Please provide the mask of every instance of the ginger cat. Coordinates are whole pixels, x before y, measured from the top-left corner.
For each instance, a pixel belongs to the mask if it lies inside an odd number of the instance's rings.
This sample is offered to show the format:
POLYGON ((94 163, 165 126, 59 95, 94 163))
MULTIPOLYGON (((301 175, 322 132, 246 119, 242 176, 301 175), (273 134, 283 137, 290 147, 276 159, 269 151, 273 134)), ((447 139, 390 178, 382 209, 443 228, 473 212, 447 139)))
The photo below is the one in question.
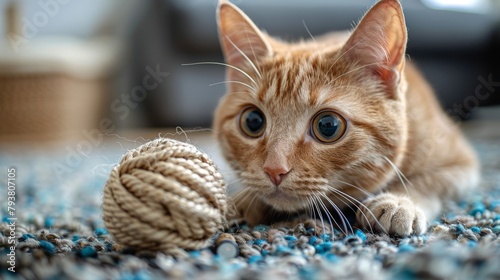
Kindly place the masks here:
POLYGON ((218 21, 220 40, 227 67, 227 93, 220 102, 215 114, 214 127, 224 155, 241 178, 242 190, 233 198, 237 209, 250 225, 276 222, 278 217, 306 214, 313 218, 324 216, 332 222, 333 214, 339 215, 335 225, 353 230, 343 211, 355 208, 357 221, 365 229, 403 236, 425 233, 429 219, 434 219, 441 209, 442 200, 451 198, 476 185, 478 181, 478 164, 475 154, 461 133, 441 109, 430 87, 412 64, 405 59, 407 36, 405 21, 400 3, 396 0, 381 0, 370 9, 352 32, 328 34, 320 38, 292 43, 283 42, 264 33, 238 8, 225 0, 219 0, 218 21))

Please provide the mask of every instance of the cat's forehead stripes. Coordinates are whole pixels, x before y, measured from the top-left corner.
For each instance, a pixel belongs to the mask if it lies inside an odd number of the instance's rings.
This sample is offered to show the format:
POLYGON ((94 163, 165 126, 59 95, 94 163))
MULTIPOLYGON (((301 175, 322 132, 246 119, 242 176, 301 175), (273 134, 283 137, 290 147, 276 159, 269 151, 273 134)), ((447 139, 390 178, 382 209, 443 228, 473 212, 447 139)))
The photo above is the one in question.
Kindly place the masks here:
POLYGON ((295 109, 296 112, 315 114, 315 110, 326 109, 338 109, 339 113, 343 112, 350 116, 349 108, 357 107, 356 105, 359 101, 359 95, 362 89, 348 84, 349 75, 343 75, 347 71, 346 67, 337 63, 334 68, 324 57, 321 53, 313 52, 291 52, 286 54, 281 54, 264 64, 260 67, 264 75, 260 83, 260 88, 255 97, 259 103, 263 104, 272 111, 282 112, 285 107, 289 110, 295 109), (335 78, 339 76, 343 76, 339 79, 335 78), (334 84, 330 81, 335 80, 334 84))
POLYGON ((262 82, 262 87, 257 96, 259 102, 270 103, 277 100, 289 101, 294 103, 298 102, 303 104, 314 105, 319 101, 319 95, 325 93, 318 88, 320 76, 318 57, 308 55, 297 55, 292 53, 273 59, 273 62, 268 63, 263 66, 263 71, 265 75, 262 82))

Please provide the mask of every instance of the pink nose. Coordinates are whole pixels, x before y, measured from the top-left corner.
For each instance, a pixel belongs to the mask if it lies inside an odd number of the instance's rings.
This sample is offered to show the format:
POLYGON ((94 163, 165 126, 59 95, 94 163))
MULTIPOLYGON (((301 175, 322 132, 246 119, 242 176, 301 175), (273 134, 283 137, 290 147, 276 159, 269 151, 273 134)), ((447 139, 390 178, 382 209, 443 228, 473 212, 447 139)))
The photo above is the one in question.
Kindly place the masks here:
POLYGON ((275 167, 264 166, 264 170, 268 175, 270 179, 275 186, 279 186, 283 180, 286 174, 288 174, 290 170, 288 168, 281 166, 273 166, 275 167))

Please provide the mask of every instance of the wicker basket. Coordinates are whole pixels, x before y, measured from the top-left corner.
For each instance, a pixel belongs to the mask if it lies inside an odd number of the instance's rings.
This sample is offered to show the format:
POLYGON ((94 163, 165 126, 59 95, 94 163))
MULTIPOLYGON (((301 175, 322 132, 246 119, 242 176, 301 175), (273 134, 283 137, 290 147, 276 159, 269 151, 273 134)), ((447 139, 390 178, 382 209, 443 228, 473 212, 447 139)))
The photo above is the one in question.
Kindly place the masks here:
POLYGON ((16 74, 0 74, 0 132, 0 139, 5 140, 34 139, 32 140, 53 139, 69 136, 73 137, 84 129, 96 127, 99 120, 103 115, 105 100, 108 84, 107 79, 83 80, 64 73, 18 73, 16 74))
MULTIPOLYGON (((116 46, 111 40, 102 38, 89 41, 85 41, 67 38, 35 38, 17 45, 12 40, 16 31, 10 30, 6 40, 0 44, 0 141, 16 141, 23 139, 37 141, 58 139, 79 136, 83 130, 98 127, 99 120, 103 118, 106 111, 106 104, 109 99, 112 74, 117 61, 116 46)), ((6 17, 12 19, 12 14, 6 17)), ((11 21, 10 26, 15 25, 11 21)))

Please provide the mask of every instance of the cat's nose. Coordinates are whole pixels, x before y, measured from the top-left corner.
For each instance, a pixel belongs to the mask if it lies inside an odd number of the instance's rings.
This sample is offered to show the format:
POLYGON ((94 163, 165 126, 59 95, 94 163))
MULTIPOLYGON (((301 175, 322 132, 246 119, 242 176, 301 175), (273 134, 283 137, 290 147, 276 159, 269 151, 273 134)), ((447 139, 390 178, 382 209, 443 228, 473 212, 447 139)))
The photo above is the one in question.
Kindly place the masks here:
POLYGON ((284 166, 264 166, 264 170, 268 175, 270 179, 275 186, 279 186, 283 180, 284 178, 290 171, 291 170, 284 166))

